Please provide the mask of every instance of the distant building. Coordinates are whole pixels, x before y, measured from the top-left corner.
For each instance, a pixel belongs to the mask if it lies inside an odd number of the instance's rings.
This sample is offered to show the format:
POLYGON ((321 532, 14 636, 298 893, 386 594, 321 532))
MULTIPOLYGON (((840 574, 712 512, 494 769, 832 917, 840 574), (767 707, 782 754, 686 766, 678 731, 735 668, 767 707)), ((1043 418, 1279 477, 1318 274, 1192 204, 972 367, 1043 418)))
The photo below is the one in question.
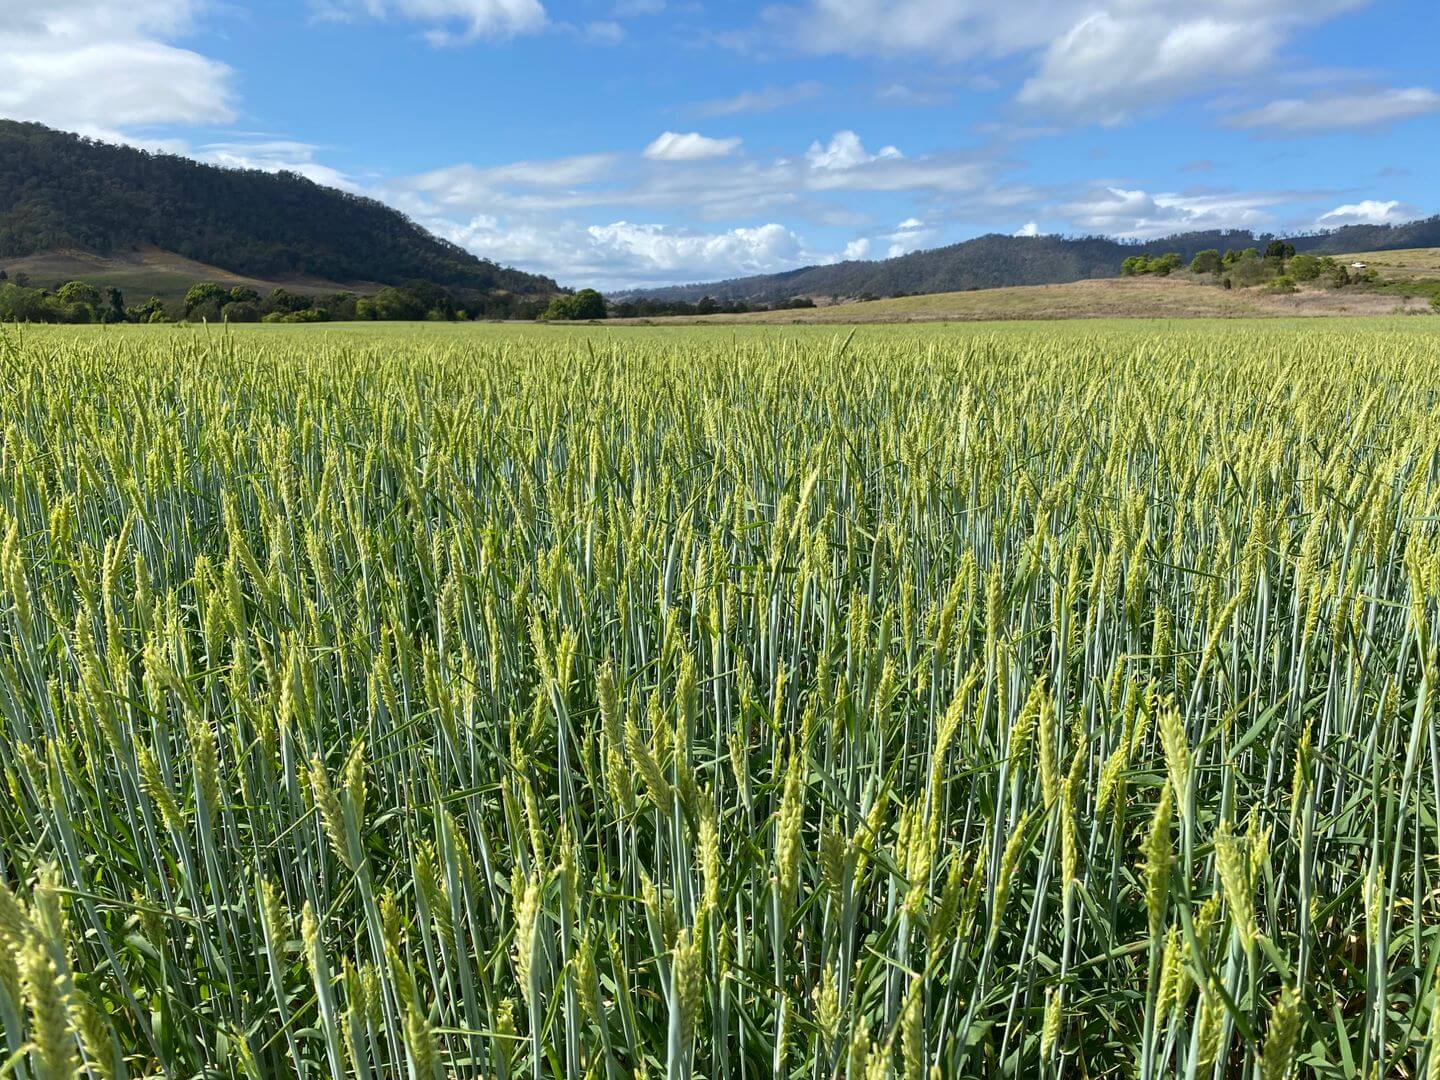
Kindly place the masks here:
POLYGON ((1351 269, 1363 270, 1368 268, 1368 265, 1364 262, 1356 261, 1351 264, 1351 269))

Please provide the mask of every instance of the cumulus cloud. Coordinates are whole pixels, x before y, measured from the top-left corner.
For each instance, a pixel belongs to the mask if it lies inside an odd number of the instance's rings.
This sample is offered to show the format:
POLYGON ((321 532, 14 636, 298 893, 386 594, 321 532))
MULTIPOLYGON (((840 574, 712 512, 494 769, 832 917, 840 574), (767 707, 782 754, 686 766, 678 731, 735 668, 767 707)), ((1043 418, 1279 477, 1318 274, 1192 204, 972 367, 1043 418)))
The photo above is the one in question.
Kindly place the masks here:
POLYGON ((776 222, 709 233, 672 225, 617 220, 608 224, 586 226, 577 222, 478 215, 467 223, 444 230, 450 239, 485 257, 549 274, 564 283, 593 285, 611 291, 654 285, 774 272, 820 261, 791 229, 776 222))
POLYGON ((186 31, 199 6, 196 0, 136 0, 122 4, 103 0, 54 0, 26 11, 5 10, 0 25, 0 115, 111 138, 123 138, 128 128, 171 123, 229 123, 235 116, 230 69, 220 62, 170 43, 186 31))
POLYGON ((1369 224, 1397 224, 1412 220, 1420 216, 1420 212, 1413 206, 1398 200, 1385 201, 1369 199, 1339 206, 1319 217, 1315 224, 1321 228, 1334 228, 1348 225, 1369 224))
POLYGON ((682 135, 667 132, 648 153, 597 155, 484 167, 463 164, 378 184, 373 193, 406 212, 420 223, 486 257, 550 273, 562 281, 599 282, 611 289, 781 270, 830 259, 872 257, 873 253, 909 251, 931 244, 936 227, 919 216, 906 217, 887 232, 861 236, 834 250, 809 251, 791 221, 852 228, 868 221, 849 194, 880 192, 1006 208, 1036 195, 1022 185, 997 186, 998 162, 961 155, 905 156, 891 146, 872 153, 854 132, 843 131, 813 144, 808 153, 760 161, 734 147, 723 157, 691 158, 682 135), (653 223, 675 217, 693 222, 724 221, 724 229, 653 223))
POLYGON ((695 132, 681 133, 665 131, 644 149, 644 155, 648 160, 661 161, 691 162, 726 157, 739 148, 742 140, 738 138, 710 138, 695 132))
MULTIPOLYGON (((692 220, 755 220, 757 216, 786 214, 831 225, 853 226, 866 220, 842 193, 885 192, 922 194, 945 198, 970 197, 983 191, 989 196, 1000 164, 983 156, 941 155, 906 158, 891 147, 871 154, 853 133, 840 132, 827 143, 816 142, 808 155, 757 160, 726 141, 666 133, 644 153, 587 156, 486 167, 462 164, 385 182, 377 193, 414 216, 453 222, 484 214, 568 214, 604 212, 629 221, 661 212, 682 213, 692 220), (725 157, 704 156, 726 148, 725 157)), ((1029 192, 1014 187, 1004 197, 1029 198, 1029 192)))
POLYGON ((1037 222, 1032 221, 1025 224, 1013 234, 1016 237, 1035 237, 1039 235, 1039 227, 1037 222))
POLYGON ((546 12, 539 0, 314 0, 317 12, 324 17, 347 18, 360 16, 411 20, 427 27, 426 36, 433 44, 450 44, 467 42, 482 38, 501 38, 542 30, 547 22, 546 12))
POLYGON ((812 169, 827 170, 846 170, 883 159, 898 159, 904 157, 895 146, 885 146, 877 154, 870 154, 864 147, 858 135, 854 131, 844 130, 835 134, 826 146, 817 141, 812 144, 805 157, 812 169))
POLYGON ((1063 215, 1084 230, 1125 239, 1150 239, 1182 231, 1236 228, 1263 228, 1274 222, 1274 208, 1286 201, 1286 196, 1278 193, 1212 192, 1190 193, 1152 193, 1140 190, 1109 187, 1088 193, 1061 205, 1063 215))
POLYGON ((1253 110, 1232 117, 1230 123, 1240 128, 1267 128, 1298 132, 1357 127, 1372 127, 1440 112, 1440 94, 1427 88, 1413 87, 1303 99, 1279 99, 1253 110))

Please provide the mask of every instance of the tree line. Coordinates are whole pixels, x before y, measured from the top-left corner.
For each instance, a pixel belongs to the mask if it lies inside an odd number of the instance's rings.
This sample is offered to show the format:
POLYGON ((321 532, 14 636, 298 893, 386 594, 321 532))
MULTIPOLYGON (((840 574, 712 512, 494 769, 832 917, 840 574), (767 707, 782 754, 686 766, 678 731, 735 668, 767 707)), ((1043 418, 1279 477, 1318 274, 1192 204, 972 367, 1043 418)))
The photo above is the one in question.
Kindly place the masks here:
MULTIPOLYGON (((1294 292, 1300 283, 1318 283, 1335 288, 1374 283, 1379 275, 1372 268, 1354 269, 1332 256, 1297 252, 1293 243, 1274 239, 1262 250, 1254 246, 1237 249, 1210 248, 1197 252, 1187 265, 1190 273, 1197 276, 1207 276, 1224 288, 1266 286, 1272 292, 1294 292)), ((1187 266, 1178 252, 1169 252, 1159 256, 1139 255, 1126 258, 1121 265, 1121 276, 1167 276, 1187 266)))
POLYGON ((774 303, 756 302, 741 300, 718 300, 707 295, 694 302, 683 300, 665 300, 642 296, 610 301, 593 289, 583 289, 573 295, 554 297, 539 318, 543 321, 583 321, 611 318, 657 318, 684 316, 729 315, 763 311, 814 308, 816 303, 811 297, 795 297, 774 303))
POLYGON ((208 281, 193 285, 177 305, 152 295, 142 303, 127 307, 122 290, 73 280, 50 288, 33 287, 22 273, 12 280, 0 269, 0 322, 77 324, 160 323, 177 321, 303 323, 350 321, 435 321, 535 319, 546 310, 546 300, 503 293, 463 297, 432 283, 419 281, 400 286, 388 286, 368 296, 346 291, 324 294, 297 293, 278 286, 265 294, 245 284, 229 287, 208 281))

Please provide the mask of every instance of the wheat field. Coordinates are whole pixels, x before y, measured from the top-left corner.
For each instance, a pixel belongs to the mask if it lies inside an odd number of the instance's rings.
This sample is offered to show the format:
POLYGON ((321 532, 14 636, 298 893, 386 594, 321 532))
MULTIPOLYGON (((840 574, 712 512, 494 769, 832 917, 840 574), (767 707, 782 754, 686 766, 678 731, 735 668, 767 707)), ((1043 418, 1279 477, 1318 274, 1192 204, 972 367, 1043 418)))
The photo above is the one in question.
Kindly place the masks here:
POLYGON ((5 331, 0 349, 0 1074, 18 1077, 855 1077, 1436 1077, 1440 768, 1435 689, 1440 562, 1440 335, 1422 321, 684 331, 509 329, 5 331))

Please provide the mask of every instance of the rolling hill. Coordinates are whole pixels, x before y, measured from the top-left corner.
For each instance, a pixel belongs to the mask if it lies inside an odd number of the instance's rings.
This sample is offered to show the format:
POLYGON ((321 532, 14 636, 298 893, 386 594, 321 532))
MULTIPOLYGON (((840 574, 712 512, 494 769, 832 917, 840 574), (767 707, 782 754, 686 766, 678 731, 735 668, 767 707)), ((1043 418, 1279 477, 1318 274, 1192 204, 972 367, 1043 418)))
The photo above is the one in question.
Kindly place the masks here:
POLYGON ((33 258, 64 275, 72 265, 101 276, 179 268, 246 281, 320 287, 380 285, 424 281, 464 295, 495 294, 541 297, 561 291, 552 279, 498 266, 431 234, 399 212, 375 200, 324 187, 295 174, 221 168, 179 157, 93 141, 36 124, 0 120, 0 264, 17 266, 33 258))
POLYGON ((1292 293, 1278 293, 1265 288, 1223 289, 1209 277, 1180 272, 1167 277, 1111 277, 1052 284, 1001 287, 822 305, 810 308, 722 314, 612 320, 617 323, 667 323, 856 324, 1091 319, 1285 318, 1316 316, 1380 316, 1396 314, 1426 315, 1433 311, 1428 290, 1393 286, 1422 285, 1433 279, 1423 272, 1432 267, 1440 271, 1440 249, 1419 249, 1342 255, 1343 260, 1370 258, 1381 274, 1377 284, 1356 288, 1336 289, 1309 282, 1292 293))
MULTIPOLYGON (((1263 246, 1272 238, 1244 231, 1209 231, 1181 234, 1142 244, 1099 237, 1068 238, 1059 236, 1020 237, 992 234, 949 246, 877 261, 849 261, 773 274, 708 283, 626 292, 623 296, 641 296, 658 300, 695 302, 706 295, 720 301, 737 300, 772 303, 795 297, 889 297, 1017 286, 1053 284, 1116 276, 1125 257, 1177 251, 1186 261, 1202 250, 1263 246)), ((1286 238, 1300 251, 1335 254, 1346 252, 1440 246, 1440 215, 1424 220, 1396 226, 1351 226, 1328 232, 1286 238)))

